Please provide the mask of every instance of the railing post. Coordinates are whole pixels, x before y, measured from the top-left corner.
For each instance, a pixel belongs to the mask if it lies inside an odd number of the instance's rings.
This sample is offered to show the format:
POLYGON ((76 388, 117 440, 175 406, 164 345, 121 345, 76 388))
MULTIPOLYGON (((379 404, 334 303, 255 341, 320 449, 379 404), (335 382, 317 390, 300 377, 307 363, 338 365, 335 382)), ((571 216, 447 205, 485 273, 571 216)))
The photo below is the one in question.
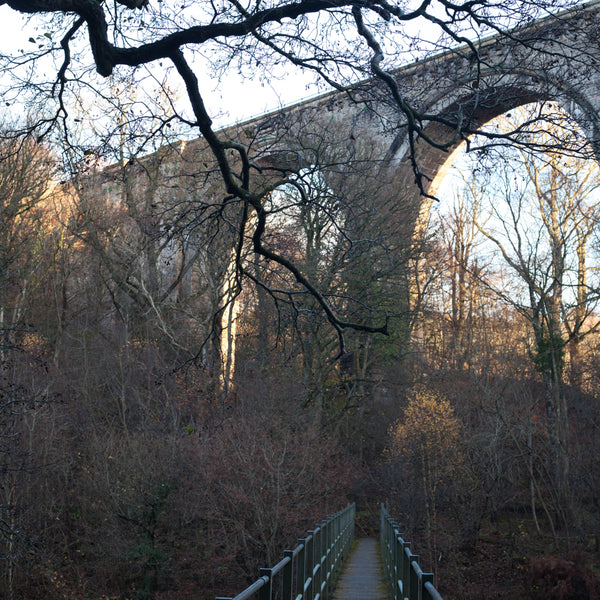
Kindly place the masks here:
POLYGON ((331 525, 332 519, 328 518, 322 522, 322 527, 324 534, 324 556, 322 561, 323 575, 323 580, 325 584, 323 591, 323 596, 324 600, 328 600, 330 594, 331 580, 331 552, 333 540, 331 536, 331 525))
POLYGON ((259 572, 260 577, 265 577, 268 579, 264 586, 259 590, 258 600, 272 600, 272 589, 273 585, 272 578, 272 568, 261 568, 259 572))
POLYGON ((392 600, 402 600, 399 587, 399 581, 402 577, 401 563, 402 539, 398 534, 396 530, 393 530, 390 542, 391 560, 390 571, 391 577, 390 577, 392 588, 392 600))
POLYGON ((332 558, 334 574, 332 579, 336 582, 341 566, 341 560, 343 549, 343 541, 341 535, 343 530, 342 527, 342 515, 339 513, 334 516, 333 521, 332 534, 334 539, 333 554, 332 558))
POLYGON ((394 600, 402 600, 405 596, 404 569, 404 556, 405 558, 404 550, 407 543, 402 539, 402 537, 395 532, 394 535, 394 585, 395 591, 394 600))
POLYGON ((410 598, 410 562, 409 558, 411 555, 409 542, 402 541, 399 549, 401 553, 401 565, 402 587, 402 594, 403 598, 410 598))
POLYGON ((433 586, 434 580, 434 573, 422 573, 421 578, 421 582, 419 588, 419 595, 417 600, 428 600, 431 596, 426 590, 426 584, 430 582, 433 586))
POLYGON ((303 600, 313 600, 314 596, 314 531, 308 531, 308 535, 306 539, 306 561, 305 565, 306 573, 305 591, 306 597, 303 596, 303 600))
POLYGON ((321 563, 322 555, 322 528, 318 525, 314 532, 314 562, 313 566, 314 586, 314 597, 321 594, 322 574, 322 561, 321 563))
POLYGON ((298 540, 298 544, 301 548, 298 553, 296 565, 296 597, 300 595, 304 598, 304 589, 306 578, 306 538, 298 540))
MULTIPOLYGON (((390 521, 386 520, 384 524, 385 530, 385 537, 384 541, 386 558, 385 562, 387 575, 388 587, 394 587, 393 582, 397 568, 395 547, 396 543, 396 539, 395 532, 390 521)), ((395 592, 392 592, 394 599, 395 597, 395 592)))
POLYGON ((414 566, 415 562, 418 562, 419 555, 413 554, 409 551, 407 555, 407 559, 409 572, 409 582, 407 591, 410 600, 417 600, 419 593, 418 586, 419 588, 419 578, 414 566))
POLYGON ((284 550, 284 558, 289 558, 289 562, 285 566, 283 571, 282 590, 282 600, 294 600, 293 587, 294 556, 294 551, 290 550, 284 550))

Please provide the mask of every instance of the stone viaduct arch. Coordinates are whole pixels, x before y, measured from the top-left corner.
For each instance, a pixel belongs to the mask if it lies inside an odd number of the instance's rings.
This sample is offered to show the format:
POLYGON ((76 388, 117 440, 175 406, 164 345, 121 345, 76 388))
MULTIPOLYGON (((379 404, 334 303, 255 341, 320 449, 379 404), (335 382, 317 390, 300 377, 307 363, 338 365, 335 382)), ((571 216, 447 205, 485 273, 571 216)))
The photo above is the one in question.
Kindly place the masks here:
MULTIPOLYGON (((537 21, 519 29, 456 48, 396 69, 393 73, 398 88, 411 105, 422 113, 442 115, 450 120, 461 118, 469 131, 473 131, 494 117, 518 106, 537 100, 551 100, 560 104, 577 120, 590 141, 596 155, 600 155, 600 0, 594 0, 569 11, 537 21)), ((413 239, 420 215, 430 206, 415 181, 415 164, 422 176, 424 191, 434 195, 437 176, 442 173, 452 153, 462 142, 449 127, 432 120, 422 122, 424 135, 444 147, 435 147, 421 139, 415 139, 412 164, 405 117, 382 84, 373 80, 360 82, 349 92, 332 92, 219 131, 220 137, 245 144, 253 163, 280 172, 319 164, 322 148, 334 146, 337 153, 331 186, 344 179, 355 161, 369 162, 371 177, 379 183, 375 193, 386 200, 390 218, 407 239, 413 239)), ((142 182, 136 189, 141 197, 152 170, 164 181, 156 186, 165 203, 193 202, 194 198, 214 194, 224 195, 217 170, 211 167, 212 155, 203 139, 175 144, 137 162, 131 168, 130 175, 142 182), (186 185, 172 184, 175 180, 184 181, 186 185)), ((107 169, 93 186, 105 195, 118 169, 107 169)), ((220 301, 217 293, 203 295, 201 310, 214 311, 220 301)), ((210 274, 214 281, 227 279, 226 269, 218 263, 210 274)), ((170 268, 177 264, 176 251, 171 248, 170 268)), ((192 267, 184 272, 188 281, 193 273, 192 267)), ((255 169, 252 177, 266 177, 255 169)), ((233 243, 232 233, 222 244, 233 243)), ((196 270, 208 271, 206 264, 196 270)), ((199 237, 196 244, 204 245, 199 237)))
MULTIPOLYGON (((578 7, 532 23, 527 26, 468 45, 451 49, 429 58, 396 69, 393 73, 399 88, 411 105, 424 113, 440 115, 453 119, 461 118, 472 132, 495 117, 518 106, 538 100, 558 102, 579 123, 596 153, 600 157, 600 0, 593 0, 578 7)), ((412 167, 405 119, 379 83, 368 81, 360 83, 349 95, 343 92, 329 93, 224 130, 226 137, 250 142, 251 154, 257 162, 268 161, 297 166, 303 161, 308 164, 316 159, 301 141, 310 132, 333 136, 337 143, 345 143, 349 156, 355 155, 358 142, 369 141, 369 154, 390 186, 387 192, 398 196, 407 225, 412 229, 424 204, 422 191, 416 184, 412 167)), ((422 139, 415 140, 414 156, 423 181, 424 191, 435 195, 437 180, 452 153, 464 140, 452 140, 454 132, 439 123, 424 121, 424 134, 446 148, 435 148, 422 139)))

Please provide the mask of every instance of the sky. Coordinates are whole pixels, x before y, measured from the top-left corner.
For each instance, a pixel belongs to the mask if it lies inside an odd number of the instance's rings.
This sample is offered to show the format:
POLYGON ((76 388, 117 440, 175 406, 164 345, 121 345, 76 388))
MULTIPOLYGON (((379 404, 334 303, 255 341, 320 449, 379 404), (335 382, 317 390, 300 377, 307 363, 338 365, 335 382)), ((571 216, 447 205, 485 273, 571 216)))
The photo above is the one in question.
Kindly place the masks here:
MULTIPOLYGON (((290 66, 288 70, 264 73, 259 70, 253 78, 241 77, 234 68, 226 70, 226 75, 218 79, 210 76, 210 69, 195 64, 196 74, 201 82, 202 92, 213 121, 218 128, 237 122, 243 121, 290 104, 315 96, 319 91, 313 82, 313 76, 302 73, 290 66)), ((37 46, 29 40, 43 36, 44 31, 36 31, 30 26, 24 26, 25 19, 6 5, 0 5, 0 53, 22 48, 26 51, 37 46)), ((422 39, 434 40, 440 31, 431 29, 423 28, 423 23, 415 22, 410 25, 422 39)), ((57 68, 52 66, 48 69, 50 79, 57 68)), ((182 90, 182 106, 188 105, 182 90)))
MULTIPOLYGON (((199 65, 195 72, 203 84, 203 92, 206 96, 208 106, 214 110, 214 119, 217 124, 223 126, 251 118, 286 105, 314 96, 318 93, 310 78, 298 72, 291 74, 284 72, 270 79, 256 77, 251 79, 237 75, 234 70, 225 78, 219 80, 211 79, 199 65)), ((14 53, 15 48, 27 50, 36 46, 29 40, 41 35, 20 14, 5 5, 0 5, 0 53, 14 53)))
MULTIPOLYGON (((277 72, 258 72, 254 78, 242 77, 237 73, 235 68, 229 70, 226 76, 219 79, 211 79, 208 70, 196 63, 195 71, 201 82, 207 105, 211 109, 214 122, 219 126, 223 126, 244 120, 317 95, 321 91, 314 85, 314 76, 301 72, 289 64, 286 71, 280 68, 277 72)), ((47 33, 43 30, 37 30, 21 15, 6 5, 0 5, 0 54, 14 53, 15 49, 30 50, 36 48, 35 40, 47 33)), ((422 26, 415 23, 415 29, 421 36, 428 37, 422 26)), ((50 75, 55 71, 56 67, 51 66, 48 70, 50 75)), ((42 41, 49 42, 42 37, 42 41)))

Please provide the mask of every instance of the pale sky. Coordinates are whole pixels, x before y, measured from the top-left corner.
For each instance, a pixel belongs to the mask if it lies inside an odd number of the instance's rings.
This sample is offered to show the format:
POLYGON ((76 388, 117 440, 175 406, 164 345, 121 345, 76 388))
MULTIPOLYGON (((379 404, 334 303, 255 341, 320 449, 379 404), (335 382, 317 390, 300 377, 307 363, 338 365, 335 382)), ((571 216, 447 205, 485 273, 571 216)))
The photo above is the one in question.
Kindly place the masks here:
MULTIPOLYGON (((218 81, 208 78, 201 68, 196 68, 196 73, 200 81, 204 80, 202 92, 216 124, 222 126, 250 118, 315 95, 317 93, 308 76, 297 73, 291 76, 284 72, 277 78, 272 78, 268 81, 260 81, 259 77, 252 79, 243 78, 234 72, 218 81)), ((37 31, 19 14, 5 5, 0 5, 0 53, 13 54, 17 49, 26 51, 36 47, 29 39, 35 38, 45 32, 37 31)))

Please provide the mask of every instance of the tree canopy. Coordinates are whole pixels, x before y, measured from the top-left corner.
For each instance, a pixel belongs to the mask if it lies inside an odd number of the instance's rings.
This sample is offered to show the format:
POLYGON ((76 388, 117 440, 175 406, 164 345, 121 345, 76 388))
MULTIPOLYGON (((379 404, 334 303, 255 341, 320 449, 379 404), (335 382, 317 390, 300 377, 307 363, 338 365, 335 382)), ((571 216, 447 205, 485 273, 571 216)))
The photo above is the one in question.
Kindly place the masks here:
MULTIPOLYGON (((348 328, 385 332, 387 325, 348 321, 336 311, 329 298, 295 264, 263 243, 269 215, 266 199, 274 188, 297 180, 297 168, 276 169, 268 180, 254 177, 263 168, 254 162, 251 144, 224 138, 213 124, 221 106, 211 105, 209 91, 234 73, 250 78, 260 71, 266 77, 292 71, 310 73, 323 89, 336 89, 347 93, 353 101, 369 107, 370 93, 357 95, 358 83, 369 77, 374 96, 391 108, 398 128, 404 130, 411 150, 413 176, 424 193, 424 177, 413 147, 420 140, 446 152, 473 133, 478 125, 472 122, 473 105, 454 107, 451 112, 436 112, 418 104, 393 75, 393 69, 403 63, 462 46, 478 77, 484 71, 495 68, 481 50, 480 42, 490 35, 500 35, 518 45, 535 49, 539 40, 535 28, 521 36, 518 29, 541 17, 562 18, 558 12, 580 4, 571 0, 488 0, 461 2, 434 0, 389 2, 385 0, 216 1, 212 2, 185 1, 170 5, 159 0, 118 0, 114 3, 91 0, 9 0, 2 3, 27 16, 37 35, 21 42, 0 60, 4 70, 3 93, 6 104, 23 99, 32 107, 45 107, 36 122, 36 135, 44 138, 58 130, 80 160, 109 146, 115 130, 107 130, 92 144, 88 127, 80 137, 86 141, 77 145, 75 133, 80 119, 72 107, 85 96, 87 104, 112 103, 129 121, 144 120, 145 133, 138 140, 146 149, 158 146, 174 123, 179 134, 185 128, 188 136, 201 135, 210 147, 222 185, 221 206, 243 205, 242 216, 237 224, 239 244, 250 244, 258 255, 285 268, 316 300, 339 335, 343 352, 343 331, 348 328), (160 89, 165 99, 159 104, 143 99, 127 110, 117 103, 115 90, 101 81, 112 76, 124 79, 136 90, 160 89), (426 128, 436 122, 446 131, 442 138, 433 138, 426 128), (183 90, 186 102, 177 98, 183 90)), ((240 278, 244 273, 240 248, 236 251, 240 278)))

